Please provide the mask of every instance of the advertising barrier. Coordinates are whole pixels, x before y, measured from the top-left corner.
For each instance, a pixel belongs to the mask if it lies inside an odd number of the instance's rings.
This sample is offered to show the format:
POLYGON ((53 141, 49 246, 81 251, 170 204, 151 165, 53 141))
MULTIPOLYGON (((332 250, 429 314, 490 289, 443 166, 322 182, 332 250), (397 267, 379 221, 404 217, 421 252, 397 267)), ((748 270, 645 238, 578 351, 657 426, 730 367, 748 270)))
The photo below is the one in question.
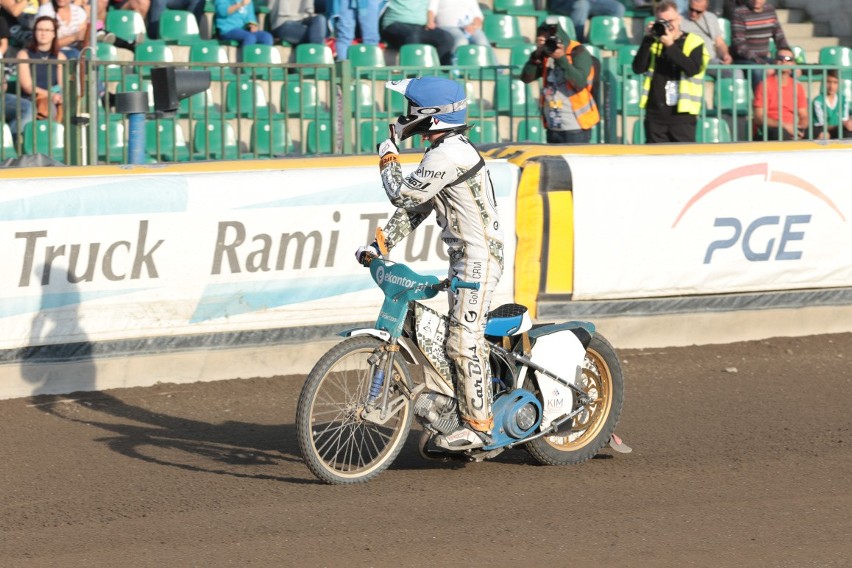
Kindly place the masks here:
MULTIPOLYGON (((309 160, 267 162, 264 170, 250 162, 134 169, 125 173, 113 167, 111 175, 80 175, 80 168, 64 178, 60 170, 46 169, 46 176, 0 180, 0 235, 4 270, 0 278, 0 349, 7 350, 42 345, 212 333, 369 321, 375 318, 382 300, 366 270, 354 260, 354 249, 373 240, 375 231, 394 211, 382 189, 374 157, 357 160, 309 160)), ((500 159, 488 161, 506 234, 506 269, 494 302, 512 302, 515 196, 520 168, 500 159)), ((390 259, 407 262, 417 271, 446 276, 448 258, 433 216, 392 253, 390 259)), ((405 172, 414 168, 419 157, 403 157, 405 172)), ((446 298, 435 298, 445 312, 446 298)))
POLYGON ((835 148, 818 152, 802 151, 727 154, 693 154, 686 159, 663 155, 625 156, 566 155, 573 180, 574 222, 574 300, 633 298, 852 286, 852 222, 852 148, 835 148))

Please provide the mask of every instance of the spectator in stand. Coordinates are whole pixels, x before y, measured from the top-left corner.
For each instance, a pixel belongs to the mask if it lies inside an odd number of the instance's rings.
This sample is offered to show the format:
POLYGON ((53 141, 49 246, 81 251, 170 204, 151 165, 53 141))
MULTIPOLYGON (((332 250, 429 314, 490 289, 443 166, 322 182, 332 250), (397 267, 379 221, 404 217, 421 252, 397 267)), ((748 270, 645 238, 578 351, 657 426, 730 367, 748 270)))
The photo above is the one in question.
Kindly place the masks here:
POLYGON ((205 0, 150 0, 150 8, 148 14, 148 23, 147 30, 149 38, 156 39, 160 37, 159 23, 163 13, 166 9, 173 10, 183 10, 191 12, 195 17, 197 22, 200 22, 204 12, 205 0))
POLYGON ((435 47, 442 65, 452 65, 454 39, 447 31, 440 29, 429 23, 428 12, 429 0, 389 0, 381 21, 381 37, 387 44, 395 49, 399 49, 406 44, 428 44, 435 47))
POLYGON ((19 25, 18 18, 24 13, 24 9, 28 6, 28 2, 21 0, 0 0, 0 57, 4 57, 8 49, 12 26, 19 25))
POLYGON ((737 8, 742 6, 746 6, 749 0, 723 0, 722 16, 728 20, 732 20, 735 12, 737 8))
MULTIPOLYGON (((747 5, 736 8, 731 22, 732 28, 732 55, 735 63, 749 65, 765 65, 772 62, 772 56, 770 50, 770 39, 774 39, 777 50, 789 50, 790 48, 773 6, 766 4, 766 0, 748 0, 747 5)), ((763 80, 764 71, 760 69, 749 69, 753 88, 763 80)))
MULTIPOLYGON (((111 0, 109 3, 109 9, 119 9, 137 11, 142 17, 144 21, 146 19, 151 5, 151 0, 111 0)), ((100 16, 105 19, 105 13, 100 11, 100 6, 98 11, 100 16)))
POLYGON ((240 48, 256 44, 267 45, 273 45, 273 38, 270 33, 259 29, 252 0, 214 0, 217 30, 219 38, 230 41, 240 41, 240 48))
MULTIPOLYGON (((708 10, 708 0, 690 0, 688 9, 686 14, 687 18, 682 21, 681 28, 683 32, 695 34, 703 39, 709 55, 709 65, 730 65, 733 60, 723 36, 718 17, 708 10)), ((717 75, 716 70, 708 70, 706 74, 715 78, 717 75)), ((725 71, 722 76, 734 76, 734 73, 725 71)), ((737 76, 741 76, 741 70, 737 70, 737 76)))
POLYGON ((682 32, 680 25, 681 17, 673 0, 661 0, 656 3, 655 14, 657 21, 663 21, 664 32, 661 36, 654 32, 656 22, 650 23, 632 64, 633 73, 645 75, 639 107, 646 109, 645 130, 647 143, 684 142, 695 142, 697 120, 703 101, 703 80, 709 56, 700 35, 682 32))
POLYGON ((61 110, 63 103, 63 78, 58 65, 46 63, 53 61, 63 61, 67 59, 60 49, 57 37, 58 27, 56 19, 48 16, 42 16, 35 19, 33 37, 26 48, 17 53, 17 58, 33 60, 33 63, 19 63, 18 68, 18 79, 22 93, 28 96, 35 105, 39 119, 49 118, 61 121, 61 110))
POLYGON ((52 0, 41 5, 36 17, 45 16, 55 18, 58 23, 58 41, 60 48, 68 59, 77 59, 82 48, 87 39, 88 23, 88 16, 84 9, 70 0, 52 0))
POLYGON ((838 70, 831 69, 826 71, 825 84, 825 91, 814 98, 812 103, 814 122, 814 132, 817 139, 835 139, 852 137, 852 109, 849 102, 839 91, 839 81, 838 70))
POLYGON ((585 28, 587 20, 591 17, 603 15, 615 16, 623 18, 625 14, 625 6, 618 0, 551 0, 549 12, 557 14, 568 15, 572 21, 575 27, 575 36, 580 43, 585 42, 585 28))
POLYGON ((327 31, 327 21, 324 14, 317 14, 315 10, 315 2, 311 0, 270 0, 269 7, 270 29, 273 36, 294 46, 304 43, 324 44, 327 31))
POLYGON ((328 6, 329 17, 334 24, 335 34, 336 59, 340 61, 348 59, 348 50, 356 36, 356 23, 361 35, 361 42, 366 45, 378 45, 380 40, 379 25, 379 0, 333 0, 328 6))
POLYGON ((496 64, 497 59, 492 46, 482 29, 484 17, 477 0, 429 0, 428 23, 446 31, 452 36, 454 41, 453 52, 463 45, 480 45, 486 47, 490 53, 491 60, 496 64))
POLYGON ((523 67, 520 78, 525 83, 530 83, 540 78, 544 79, 541 92, 542 106, 542 116, 546 131, 547 143, 590 143, 592 130, 600 121, 600 115, 592 94, 592 88, 595 78, 595 71, 592 57, 580 43, 570 40, 566 32, 559 25, 546 23, 538 27, 536 38, 536 49, 531 53, 528 61, 523 67), (547 40, 556 37, 555 46, 547 40))
POLYGON ((0 83, 2 83, 2 91, 4 95, 3 110, 4 122, 9 125, 10 130, 14 136, 20 134, 25 126, 32 120, 33 114, 33 106, 31 102, 25 98, 19 97, 12 93, 8 92, 5 74, 0 74, 0 83))
POLYGON ((778 64, 786 67, 779 73, 771 72, 766 74, 765 80, 758 84, 754 98, 754 125, 756 138, 762 138, 770 140, 796 140, 805 138, 809 122, 809 108, 808 99, 803 85, 795 80, 794 71, 795 60, 792 51, 786 48, 778 50, 776 60, 778 64), (764 137, 764 127, 766 132, 764 137))

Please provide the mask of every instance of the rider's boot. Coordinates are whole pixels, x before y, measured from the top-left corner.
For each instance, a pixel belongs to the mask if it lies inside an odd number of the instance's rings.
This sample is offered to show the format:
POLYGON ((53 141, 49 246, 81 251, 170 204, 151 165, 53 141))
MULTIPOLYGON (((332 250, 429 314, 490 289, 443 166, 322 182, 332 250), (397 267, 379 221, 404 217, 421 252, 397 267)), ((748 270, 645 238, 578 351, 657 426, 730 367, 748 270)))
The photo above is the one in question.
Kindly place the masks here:
MULTIPOLYGON (((487 431, 483 431, 473 428, 469 423, 450 433, 440 435, 435 438, 435 444, 439 447, 449 450, 462 450, 479 448, 491 444, 493 440, 487 431)), ((493 425, 493 420, 487 421, 489 422, 480 424, 489 428, 493 425)))

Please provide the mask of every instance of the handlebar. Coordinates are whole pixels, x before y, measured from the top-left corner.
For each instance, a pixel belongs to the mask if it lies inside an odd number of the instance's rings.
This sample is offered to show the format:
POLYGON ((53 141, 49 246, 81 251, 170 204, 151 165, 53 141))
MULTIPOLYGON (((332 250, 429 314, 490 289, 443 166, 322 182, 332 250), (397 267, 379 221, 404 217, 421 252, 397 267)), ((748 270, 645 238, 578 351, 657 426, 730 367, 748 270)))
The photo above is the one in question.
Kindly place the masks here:
POLYGON ((450 280, 448 288, 455 294, 460 288, 467 289, 480 290, 480 282, 469 282, 461 280, 457 277, 454 277, 450 280))

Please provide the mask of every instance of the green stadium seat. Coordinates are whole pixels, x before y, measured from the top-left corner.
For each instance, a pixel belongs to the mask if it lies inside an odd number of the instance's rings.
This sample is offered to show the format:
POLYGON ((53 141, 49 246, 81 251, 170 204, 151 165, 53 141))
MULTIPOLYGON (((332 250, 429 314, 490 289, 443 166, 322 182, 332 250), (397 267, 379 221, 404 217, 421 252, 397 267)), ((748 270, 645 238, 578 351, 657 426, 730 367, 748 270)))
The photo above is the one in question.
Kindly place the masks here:
MULTIPOLYGON (((304 43, 296 46, 294 62, 297 64, 317 66, 322 65, 334 65, 334 57, 329 46, 322 44, 304 43)), ((300 70, 300 77, 315 77, 320 80, 329 80, 331 75, 330 70, 326 68, 309 68, 300 70)))
POLYGON ((640 119, 635 121, 633 127, 632 140, 632 144, 646 144, 646 138, 644 126, 644 121, 640 119))
MULTIPOLYGON (((114 45, 105 43, 98 43, 96 48, 97 60, 103 62, 118 62, 119 60, 118 50, 114 45)), ((122 68, 120 65, 106 65, 106 81, 112 82, 121 80, 122 68)), ((132 71, 128 66, 125 70, 126 72, 132 71)))
POLYGON ((377 45, 372 45, 359 44, 350 46, 348 53, 348 58, 353 71, 357 76, 374 80, 387 80, 389 77, 383 51, 381 47, 377 45))
POLYGON ((209 88, 205 91, 201 92, 180 100, 179 105, 178 116, 184 118, 191 117, 196 119, 213 118, 221 116, 222 112, 219 106, 214 103, 212 88, 209 88))
POLYGON ((111 121, 108 123, 101 122, 98 126, 98 154, 99 158, 107 163, 122 163, 126 160, 124 159, 125 141, 125 126, 123 122, 119 121, 111 121))
POLYGON ((532 0, 492 0, 493 8, 493 13, 510 13, 516 15, 539 15, 547 12, 543 12, 536 9, 532 0))
POLYGON ((250 147, 252 152, 248 154, 244 154, 242 158, 254 158, 255 154, 260 158, 268 158, 283 155, 294 152, 294 146, 287 130, 287 125, 285 120, 271 120, 269 121, 256 121, 252 124, 251 135, 251 142, 250 147))
POLYGON ((519 118, 538 116, 541 114, 538 100, 532 94, 530 85, 524 83, 519 79, 513 79, 509 81, 499 81, 495 84, 494 107, 497 113, 501 115, 507 115, 519 118))
POLYGON ((805 49, 803 47, 796 45, 790 47, 794 57, 795 62, 800 65, 803 65, 807 63, 807 57, 805 49))
POLYGON ((370 120, 365 120, 361 122, 359 129, 359 141, 358 148, 361 153, 375 153, 376 145, 384 140, 388 134, 386 123, 377 122, 370 120))
POLYGON ((226 47, 214 41, 211 42, 197 42, 190 47, 190 52, 189 59, 191 63, 206 63, 212 65, 204 66, 193 66, 192 69, 199 70, 209 70, 211 74, 211 81, 232 81, 235 77, 232 71, 226 67, 220 66, 229 63, 228 54, 226 47))
POLYGON ((145 77, 149 77, 151 67, 159 65, 157 64, 174 62, 174 55, 170 47, 163 43, 148 41, 136 47, 134 60, 140 73, 145 77))
POLYGON ((373 85, 367 81, 353 81, 351 87, 353 116, 360 118, 383 118, 387 115, 380 110, 374 94, 373 85))
POLYGON ((283 85, 281 89, 280 108, 289 117, 297 117, 306 119, 317 118, 324 118, 329 116, 329 111, 319 100, 318 87, 316 81, 310 80, 302 81, 289 81, 283 85))
POLYGON ((746 115, 750 113, 752 107, 753 93, 748 80, 741 78, 729 78, 723 77, 718 79, 714 87, 714 107, 721 112, 725 112, 737 115, 746 115))
POLYGON ((732 138, 728 124, 723 120, 717 117, 706 117, 699 120, 696 130, 696 141, 700 143, 722 143, 731 142, 732 138))
POLYGON ((844 46, 828 46, 820 49, 818 59, 820 65, 839 67, 839 78, 846 79, 852 78, 852 48, 844 46))
POLYGON ((482 144, 495 143, 499 141, 496 122, 491 121, 487 121, 483 122, 475 122, 472 127, 468 130, 467 135, 470 141, 476 144, 482 144))
POLYGON ((485 46, 477 45, 464 45, 458 47, 455 52, 456 65, 459 71, 469 79, 476 79, 495 80, 497 76, 497 69, 493 68, 499 64, 494 58, 492 50, 485 46))
POLYGON ((718 19, 724 41, 730 47, 732 38, 731 24, 730 20, 722 17, 718 17, 718 19))
POLYGON ((23 129, 23 146, 25 154, 32 154, 39 153, 48 155, 57 160, 63 162, 65 161, 64 151, 65 149, 65 133, 64 126, 60 123, 54 121, 44 120, 38 120, 26 125, 23 129))
POLYGON ((146 121, 146 153, 159 161, 176 161, 181 162, 188 161, 190 157, 190 151, 184 136, 183 130, 175 119, 161 119, 146 121))
POLYGON ((521 34, 519 21, 516 17, 510 14, 502 14, 494 13, 485 15, 483 25, 483 31, 491 43, 497 47, 510 47, 516 44, 527 43, 534 38, 525 39, 521 34))
POLYGON ((516 140, 520 142, 533 142, 542 143, 546 142, 546 132, 541 120, 542 119, 530 118, 520 120, 518 123, 516 135, 516 140))
POLYGON ((624 79, 618 77, 611 83, 614 90, 614 98, 617 113, 629 116, 639 116, 640 112, 639 104, 642 90, 643 76, 636 75, 632 75, 624 79))
POLYGON ((0 159, 7 159, 17 157, 17 154, 15 149, 14 138, 8 124, 4 123, 2 126, 2 155, 0 159))
POLYGON ((237 81, 231 81, 226 88, 226 100, 225 111, 229 116, 236 115, 245 118, 262 118, 269 117, 272 113, 265 93, 261 85, 251 80, 244 79, 237 81))
POLYGON ((620 76, 624 66, 628 67, 628 73, 632 74, 632 64, 639 47, 638 45, 620 45, 615 48, 616 53, 615 58, 616 58, 617 72, 620 76))
POLYGON ((330 121, 324 120, 310 120, 308 124, 306 136, 306 146, 308 154, 325 154, 332 153, 332 130, 330 121))
POLYGON ((280 51, 273 46, 256 44, 242 48, 242 62, 263 65, 251 68, 244 68, 242 72, 250 77, 260 79, 270 79, 276 81, 283 80, 285 72, 282 66, 282 61, 280 51))
POLYGON ((513 76, 519 76, 524 66, 528 62, 530 54, 537 48, 534 44, 514 44, 510 49, 510 64, 512 68, 512 72, 513 76))
POLYGON ((171 10, 167 9, 162 13, 160 21, 160 37, 167 43, 172 44, 189 45, 201 41, 206 41, 201 38, 197 21, 193 13, 183 10, 171 10))
POLYGON ((399 65, 405 67, 432 68, 440 66, 440 62, 437 50, 434 46, 426 44, 404 44, 399 51, 399 65))
POLYGON ((218 160, 225 159, 237 159, 239 155, 239 149, 235 129, 231 123, 222 120, 196 121, 193 133, 193 149, 197 158, 218 160))
POLYGON ((550 24, 556 24, 561 27, 564 32, 568 35, 570 39, 575 40, 577 39, 575 26, 569 16, 565 15, 554 15, 552 14, 547 16, 544 22, 550 24))
POLYGON ((630 44, 623 18, 615 16, 593 16, 589 22, 589 32, 588 43, 603 49, 612 50, 617 48, 617 46, 630 44))
POLYGON ((108 32, 114 33, 117 37, 129 42, 136 42, 140 33, 147 37, 147 31, 145 21, 139 13, 133 10, 126 10, 114 8, 110 8, 106 13, 105 28, 108 32))

